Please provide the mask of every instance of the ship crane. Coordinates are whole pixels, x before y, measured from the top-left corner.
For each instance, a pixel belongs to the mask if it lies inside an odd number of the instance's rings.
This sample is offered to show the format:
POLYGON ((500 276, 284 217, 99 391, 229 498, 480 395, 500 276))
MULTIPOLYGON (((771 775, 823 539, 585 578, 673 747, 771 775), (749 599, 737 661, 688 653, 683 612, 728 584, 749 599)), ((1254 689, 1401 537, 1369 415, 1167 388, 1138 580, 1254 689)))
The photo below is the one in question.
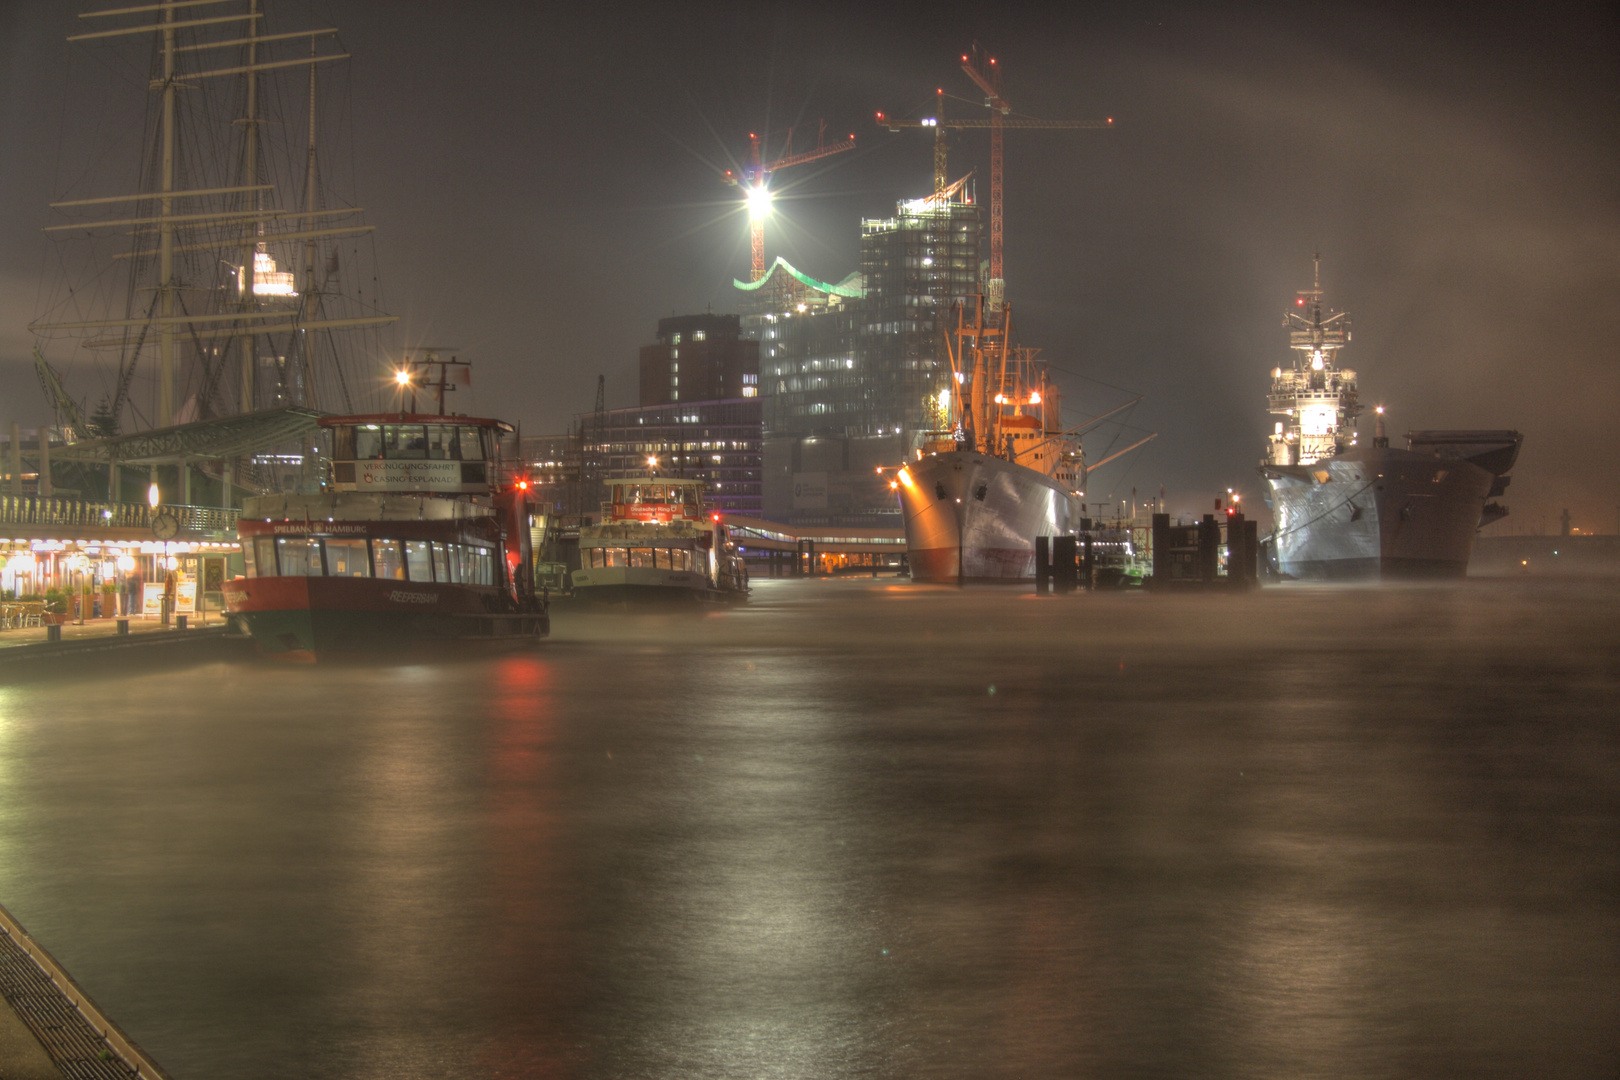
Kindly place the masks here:
POLYGON ((793 149, 794 128, 786 129, 786 146, 780 156, 769 162, 762 161, 762 145, 769 137, 751 133, 750 163, 739 171, 725 170, 724 181, 742 189, 748 204, 751 245, 751 281, 759 281, 765 274, 764 249, 764 223, 772 197, 769 185, 770 175, 782 169, 808 163, 855 148, 855 137, 852 133, 846 140, 828 144, 825 140, 826 125, 824 121, 818 125, 817 145, 813 148, 795 153, 793 149))
POLYGON ((913 121, 895 120, 880 112, 876 115, 878 124, 894 132, 904 128, 927 128, 935 131, 934 163, 935 167, 934 190, 936 194, 945 188, 946 158, 945 130, 989 129, 991 138, 990 270, 989 293, 991 311, 999 312, 1004 305, 1005 290, 1003 270, 1003 133, 1006 128, 1063 130, 1112 129, 1112 117, 1102 122, 1050 120, 1015 114, 1001 90, 1001 73, 995 58, 985 56, 976 43, 971 53, 961 55, 962 69, 983 93, 991 115, 986 119, 946 119, 943 112, 944 90, 936 90, 939 107, 935 116, 913 121))

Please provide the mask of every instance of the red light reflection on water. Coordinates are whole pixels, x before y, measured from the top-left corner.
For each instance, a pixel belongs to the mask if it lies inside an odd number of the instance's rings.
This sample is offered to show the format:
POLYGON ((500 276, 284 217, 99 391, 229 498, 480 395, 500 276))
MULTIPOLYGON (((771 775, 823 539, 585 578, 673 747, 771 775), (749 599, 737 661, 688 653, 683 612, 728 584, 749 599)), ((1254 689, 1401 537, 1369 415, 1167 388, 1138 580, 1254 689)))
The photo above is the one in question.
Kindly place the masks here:
POLYGON ((552 977, 556 972, 577 970, 583 961, 571 951, 572 936, 555 932, 576 922, 571 883, 578 875, 561 842, 559 781, 555 748, 558 730, 554 666, 539 656, 514 654, 494 663, 487 706, 491 720, 487 764, 490 777, 487 846, 492 860, 491 935, 497 955, 509 958, 496 964, 498 992, 489 1007, 501 1015, 494 1028, 502 1033, 481 1055, 485 1075, 509 1077, 568 1077, 580 1074, 586 1062, 583 1050, 560 1036, 568 1027, 554 1020, 568 1008, 566 981, 552 977))

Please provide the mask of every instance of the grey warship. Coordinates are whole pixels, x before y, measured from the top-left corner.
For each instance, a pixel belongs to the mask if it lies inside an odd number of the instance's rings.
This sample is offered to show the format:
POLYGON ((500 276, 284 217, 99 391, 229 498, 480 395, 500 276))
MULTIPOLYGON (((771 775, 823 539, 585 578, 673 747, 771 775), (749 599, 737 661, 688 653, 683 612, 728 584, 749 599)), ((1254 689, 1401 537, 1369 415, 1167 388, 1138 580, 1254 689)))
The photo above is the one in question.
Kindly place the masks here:
POLYGON ((1355 371, 1338 365, 1338 351, 1352 339, 1348 313, 1324 307, 1318 256, 1312 289, 1300 291, 1285 319, 1294 358, 1291 366, 1273 369, 1269 409, 1277 418, 1260 471, 1266 482, 1274 529, 1264 546, 1272 570, 1284 578, 1338 581, 1460 578, 1465 575, 1478 530, 1508 514, 1494 499, 1505 492, 1523 437, 1515 430, 1409 431, 1406 449, 1390 448, 1380 405, 1370 446, 1361 443, 1355 427, 1361 410, 1355 371))

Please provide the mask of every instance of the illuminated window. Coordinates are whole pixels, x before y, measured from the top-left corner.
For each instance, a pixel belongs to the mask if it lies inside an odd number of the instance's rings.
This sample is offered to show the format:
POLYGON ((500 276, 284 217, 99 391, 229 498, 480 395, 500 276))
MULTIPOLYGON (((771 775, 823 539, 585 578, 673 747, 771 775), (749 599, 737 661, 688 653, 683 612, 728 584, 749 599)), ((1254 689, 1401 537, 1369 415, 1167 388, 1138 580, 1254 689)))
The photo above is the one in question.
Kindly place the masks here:
POLYGON ((319 541, 301 536, 277 538, 278 559, 282 576, 324 576, 319 541))
POLYGON ((425 541, 405 541, 407 574, 410 580, 418 582, 431 582, 433 578, 430 545, 425 541))
POLYGON ((370 577, 370 567, 366 541, 362 539, 328 539, 325 543, 326 566, 329 575, 336 577, 370 577))
POLYGON ((693 341, 704 341, 706 338, 706 332, 702 330, 693 331, 692 338, 693 341))
POLYGON ((681 336, 678 332, 671 335, 670 344, 673 346, 678 346, 681 340, 681 336))
POLYGON ((380 578, 403 580, 405 575, 403 558, 398 540, 377 540, 372 542, 374 576, 380 578))

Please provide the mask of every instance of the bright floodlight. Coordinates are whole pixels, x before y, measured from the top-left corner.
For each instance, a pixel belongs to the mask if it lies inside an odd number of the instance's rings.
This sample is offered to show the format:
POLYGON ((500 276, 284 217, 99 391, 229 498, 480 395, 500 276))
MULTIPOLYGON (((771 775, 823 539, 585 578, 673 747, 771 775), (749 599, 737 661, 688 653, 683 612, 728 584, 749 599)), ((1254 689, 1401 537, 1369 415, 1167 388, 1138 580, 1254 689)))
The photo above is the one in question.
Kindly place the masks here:
POLYGON ((160 503, 161 496, 159 486, 154 482, 149 485, 148 494, 148 500, 149 506, 155 509, 160 503))
POLYGON ((747 198, 750 214, 756 217, 763 217, 768 213, 772 198, 769 188, 761 183, 747 190, 747 198))
POLYGON ((408 370, 401 370, 396 372, 395 377, 396 383, 402 386, 409 384, 411 376, 408 370))

